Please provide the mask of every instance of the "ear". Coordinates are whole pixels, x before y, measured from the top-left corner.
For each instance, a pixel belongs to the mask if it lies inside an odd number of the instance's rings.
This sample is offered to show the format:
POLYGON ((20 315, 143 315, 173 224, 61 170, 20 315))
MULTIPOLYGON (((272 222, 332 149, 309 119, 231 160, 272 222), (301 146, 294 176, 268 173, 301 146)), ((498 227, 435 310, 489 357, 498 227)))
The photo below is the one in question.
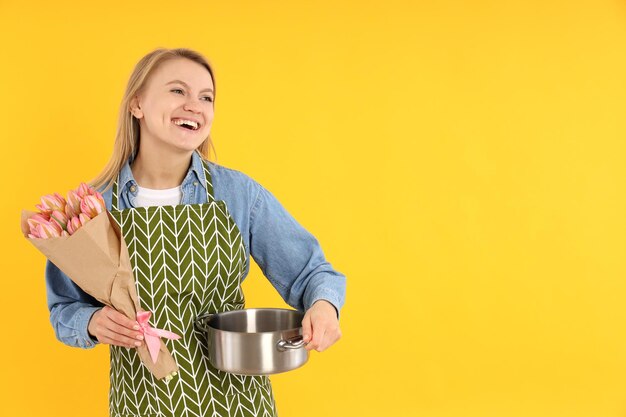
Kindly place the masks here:
POLYGON ((138 119, 142 118, 143 117, 143 113, 140 108, 139 103, 138 96, 134 96, 131 100, 129 105, 131 113, 138 119))

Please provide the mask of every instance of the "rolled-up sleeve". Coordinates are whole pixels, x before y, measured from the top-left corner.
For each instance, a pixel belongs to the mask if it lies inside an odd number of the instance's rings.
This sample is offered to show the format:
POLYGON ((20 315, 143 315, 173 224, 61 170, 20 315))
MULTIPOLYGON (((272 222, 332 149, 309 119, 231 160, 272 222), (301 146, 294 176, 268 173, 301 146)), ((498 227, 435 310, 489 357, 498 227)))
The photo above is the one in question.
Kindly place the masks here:
POLYGON ((45 272, 48 309, 50 313, 50 320, 57 339, 67 345, 87 349, 92 348, 99 343, 96 339, 91 337, 88 332, 88 324, 93 314, 104 305, 81 289, 74 282, 53 263, 47 259, 45 272))
POLYGON ((346 276, 338 271, 326 260, 318 240, 291 216, 278 200, 267 189, 255 182, 256 193, 250 216, 250 254, 287 304, 301 311, 307 310, 317 301, 321 299, 328 301, 336 308, 338 317, 345 300, 346 276))

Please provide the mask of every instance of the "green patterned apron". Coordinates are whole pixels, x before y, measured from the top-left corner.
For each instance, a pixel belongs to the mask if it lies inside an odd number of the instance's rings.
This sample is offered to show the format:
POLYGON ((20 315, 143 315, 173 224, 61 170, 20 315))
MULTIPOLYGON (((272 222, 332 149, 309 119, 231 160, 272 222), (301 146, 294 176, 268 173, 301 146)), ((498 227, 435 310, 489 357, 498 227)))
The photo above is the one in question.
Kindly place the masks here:
POLYGON ((139 416, 177 417, 208 416, 212 417, 251 416, 276 417, 276 410, 269 377, 235 375, 215 369, 209 362, 206 337, 194 327, 194 319, 202 314, 242 309, 244 305, 244 296, 240 285, 246 268, 245 248, 238 228, 228 212, 224 201, 215 201, 209 168, 203 162, 207 189, 207 204, 141 207, 118 210, 118 181, 114 182, 111 214, 120 227, 128 247, 141 309, 152 311, 150 322, 153 327, 169 330, 183 337, 178 340, 162 339, 179 366, 178 376, 168 382, 156 380, 142 363, 135 349, 110 345, 110 374, 109 409, 110 417, 139 416))

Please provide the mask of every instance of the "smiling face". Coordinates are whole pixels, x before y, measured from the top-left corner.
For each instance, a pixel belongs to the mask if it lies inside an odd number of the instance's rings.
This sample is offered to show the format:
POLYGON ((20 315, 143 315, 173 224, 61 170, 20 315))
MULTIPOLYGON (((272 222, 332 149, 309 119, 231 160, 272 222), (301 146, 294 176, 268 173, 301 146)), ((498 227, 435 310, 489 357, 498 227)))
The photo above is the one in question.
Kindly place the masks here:
POLYGON ((189 153, 197 149, 209 135, 214 115, 214 88, 210 73, 202 65, 184 58, 180 58, 161 63, 150 76, 142 91, 130 101, 130 107, 133 114, 139 120, 140 128, 140 147, 150 147, 152 151, 168 151, 182 153, 189 153))

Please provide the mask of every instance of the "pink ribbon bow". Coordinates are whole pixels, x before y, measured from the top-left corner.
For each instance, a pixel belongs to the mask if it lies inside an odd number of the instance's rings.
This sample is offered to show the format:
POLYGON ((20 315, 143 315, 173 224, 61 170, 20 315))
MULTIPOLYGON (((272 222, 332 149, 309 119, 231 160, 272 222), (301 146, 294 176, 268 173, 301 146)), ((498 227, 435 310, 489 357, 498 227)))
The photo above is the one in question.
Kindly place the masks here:
POLYGON ((160 349, 160 337, 177 340, 182 337, 172 332, 151 327, 148 321, 152 313, 149 311, 142 311, 137 313, 137 321, 141 327, 140 331, 142 332, 152 359, 154 363, 156 363, 160 349))

